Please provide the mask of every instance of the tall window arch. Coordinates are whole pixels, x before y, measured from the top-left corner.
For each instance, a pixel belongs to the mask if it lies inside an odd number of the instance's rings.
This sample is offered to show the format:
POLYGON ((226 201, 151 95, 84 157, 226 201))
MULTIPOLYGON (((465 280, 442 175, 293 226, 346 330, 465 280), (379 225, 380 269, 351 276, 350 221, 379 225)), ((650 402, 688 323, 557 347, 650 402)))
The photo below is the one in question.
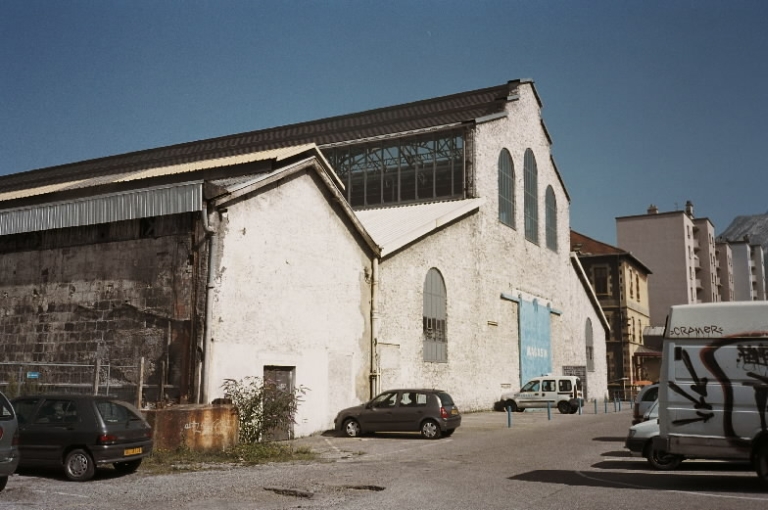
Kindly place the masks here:
POLYGON ((507 149, 502 149, 499 155, 498 162, 498 181, 499 221, 507 225, 514 227, 515 219, 514 187, 514 171, 513 162, 510 154, 507 149))
POLYGON ((546 214, 545 218, 546 228, 546 243, 548 248, 554 251, 557 251, 557 209, 556 198, 552 186, 548 186, 545 195, 545 206, 546 214))
POLYGON ((446 330, 447 300, 445 283, 441 273, 435 268, 431 268, 427 273, 424 283, 423 298, 423 361, 447 362, 447 339, 446 330))
POLYGON ((595 371, 594 358, 594 354, 593 333, 592 322, 590 318, 587 318, 585 329, 586 357, 587 371, 595 371))
POLYGON ((530 241, 538 244, 538 196, 537 167, 534 155, 531 149, 526 149, 524 160, 524 204, 525 226, 525 237, 530 241))

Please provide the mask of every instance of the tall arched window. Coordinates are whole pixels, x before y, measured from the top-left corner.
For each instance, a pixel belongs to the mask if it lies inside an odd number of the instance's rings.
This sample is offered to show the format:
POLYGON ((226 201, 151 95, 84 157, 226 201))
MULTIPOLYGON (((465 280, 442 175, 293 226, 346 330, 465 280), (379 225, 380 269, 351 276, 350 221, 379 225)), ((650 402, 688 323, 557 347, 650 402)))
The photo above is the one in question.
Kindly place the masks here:
POLYGON ((538 197, 537 166, 533 152, 527 148, 524 158, 524 204, 525 226, 525 237, 530 241, 538 244, 538 197))
POLYGON ((499 221, 507 225, 514 227, 515 219, 514 187, 514 171, 512 159, 507 149, 503 149, 500 154, 498 160, 498 181, 499 221))
POLYGON ((557 251, 557 209, 556 198, 552 186, 548 186, 545 195, 545 203, 546 215, 545 219, 546 225, 546 243, 548 248, 554 251, 557 251))
POLYGON ((424 281, 423 300, 423 361, 447 362, 446 314, 447 306, 446 287, 442 276, 436 268, 431 268, 428 272, 424 281))
POLYGON ((594 354, 593 333, 592 322, 590 318, 587 318, 585 329, 586 357, 587 371, 595 371, 594 360, 594 354))

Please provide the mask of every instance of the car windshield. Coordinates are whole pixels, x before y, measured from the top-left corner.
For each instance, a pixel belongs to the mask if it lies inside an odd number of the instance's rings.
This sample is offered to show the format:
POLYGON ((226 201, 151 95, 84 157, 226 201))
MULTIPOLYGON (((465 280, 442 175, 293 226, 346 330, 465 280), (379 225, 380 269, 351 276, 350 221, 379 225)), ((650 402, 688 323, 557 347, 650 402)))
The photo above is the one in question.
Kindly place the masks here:
POLYGON ((535 380, 527 383, 521 390, 521 392, 523 392, 538 391, 539 387, 539 381, 535 380))

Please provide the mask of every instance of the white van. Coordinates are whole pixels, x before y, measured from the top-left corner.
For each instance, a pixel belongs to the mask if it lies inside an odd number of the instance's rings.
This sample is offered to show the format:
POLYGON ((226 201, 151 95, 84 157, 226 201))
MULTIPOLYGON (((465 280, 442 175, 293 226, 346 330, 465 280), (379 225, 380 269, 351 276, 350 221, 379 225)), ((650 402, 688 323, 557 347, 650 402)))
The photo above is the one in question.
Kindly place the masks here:
POLYGON ((580 378, 573 376, 565 376, 545 375, 540 377, 533 378, 524 385, 519 392, 510 392, 502 394, 500 401, 505 409, 509 408, 513 412, 521 412, 528 408, 545 408, 549 405, 557 408, 561 414, 574 414, 583 403, 582 388, 580 378))
POLYGON ((667 321, 663 343, 662 368, 659 389, 659 417, 660 433, 652 445, 658 450, 690 458, 751 460, 762 482, 768 485, 768 423, 766 406, 768 401, 768 301, 756 302, 727 302, 673 306, 667 321))

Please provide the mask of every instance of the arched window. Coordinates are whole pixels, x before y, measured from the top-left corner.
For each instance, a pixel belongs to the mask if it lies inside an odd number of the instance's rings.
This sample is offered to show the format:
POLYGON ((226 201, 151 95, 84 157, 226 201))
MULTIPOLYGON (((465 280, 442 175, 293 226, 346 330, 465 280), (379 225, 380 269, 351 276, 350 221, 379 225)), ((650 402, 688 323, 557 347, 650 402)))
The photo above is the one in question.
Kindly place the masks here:
POLYGON ((498 179, 499 221, 514 228, 515 218, 514 187, 514 169, 512 159, 507 149, 503 149, 500 154, 498 160, 498 179))
POLYGON ((592 322, 590 318, 587 318, 585 329, 586 357, 587 371, 595 371, 594 360, 594 354, 593 333, 592 322))
POLYGON ((524 158, 524 204, 525 226, 525 237, 530 241, 538 244, 538 195, 537 168, 535 158, 533 152, 527 148, 524 158))
POLYGON ((546 243, 548 248, 554 251, 557 251, 557 209, 556 198, 552 186, 548 186, 545 195, 545 203, 546 215, 545 219, 546 225, 546 243))
POLYGON ((423 300, 423 361, 446 362, 447 358, 446 313, 447 306, 446 289, 443 277, 437 269, 431 268, 428 272, 424 281, 423 300))

